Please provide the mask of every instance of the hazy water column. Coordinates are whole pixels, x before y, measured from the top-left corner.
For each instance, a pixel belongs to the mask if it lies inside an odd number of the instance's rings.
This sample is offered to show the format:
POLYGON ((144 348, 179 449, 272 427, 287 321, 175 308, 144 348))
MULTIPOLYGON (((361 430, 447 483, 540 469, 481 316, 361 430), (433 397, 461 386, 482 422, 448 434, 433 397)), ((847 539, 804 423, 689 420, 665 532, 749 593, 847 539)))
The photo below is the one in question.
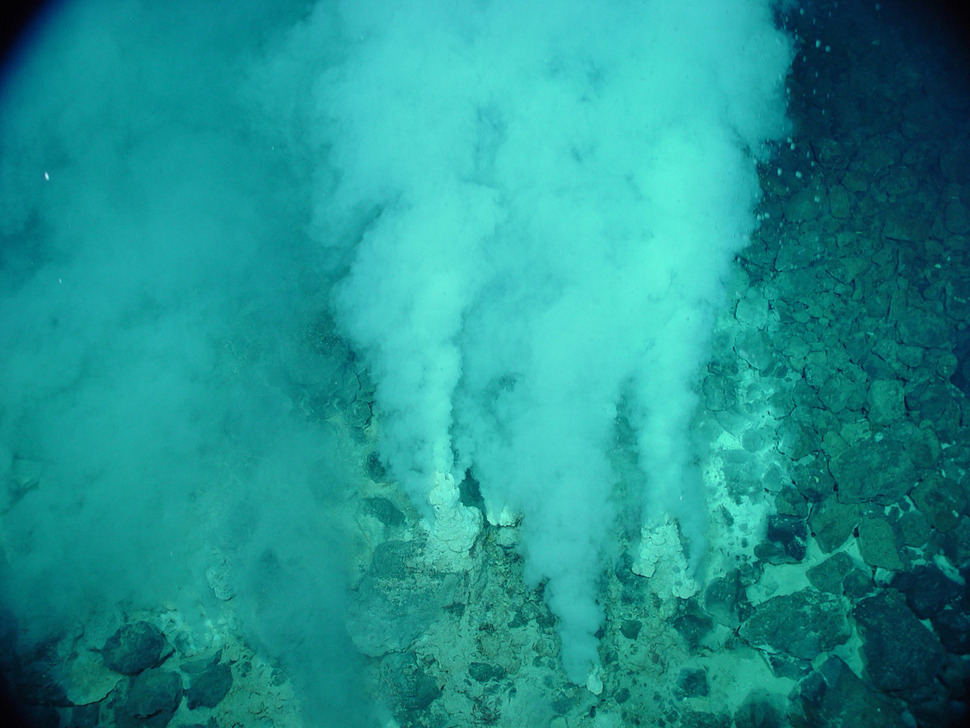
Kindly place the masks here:
POLYGON ((546 593, 559 620, 566 671, 579 682, 596 661, 596 581, 611 541, 613 476, 608 457, 618 403, 624 400, 636 429, 646 488, 627 508, 646 503, 648 517, 668 509, 701 535, 705 505, 696 488, 685 492, 691 453, 686 428, 696 403, 692 385, 707 353, 712 312, 721 300, 723 274, 755 223, 751 212, 759 194, 753 159, 785 129, 783 82, 792 51, 787 38, 774 28, 768 1, 578 1, 553 8, 543 2, 355 2, 319 7, 314 17, 295 30, 273 68, 312 75, 313 97, 301 119, 316 168, 315 232, 320 243, 351 262, 348 274, 335 290, 339 321, 371 367, 383 416, 381 454, 419 507, 425 508, 434 473, 474 469, 492 518, 503 511, 522 515, 522 544, 530 580, 549 579, 546 593))

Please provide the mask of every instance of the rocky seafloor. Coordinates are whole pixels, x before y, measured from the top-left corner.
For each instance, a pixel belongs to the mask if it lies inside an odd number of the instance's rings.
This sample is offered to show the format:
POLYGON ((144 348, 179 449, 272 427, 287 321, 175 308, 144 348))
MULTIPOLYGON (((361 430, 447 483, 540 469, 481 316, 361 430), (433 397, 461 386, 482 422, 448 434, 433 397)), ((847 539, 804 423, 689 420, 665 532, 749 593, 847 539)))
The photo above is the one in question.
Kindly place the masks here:
MULTIPOLYGON (((605 622, 599 636, 602 667, 594 690, 568 682, 559 665, 555 621, 538 590, 526 586, 514 527, 485 526, 468 571, 443 575, 425 566, 417 514, 374 457, 368 388, 350 392, 340 402, 369 474, 349 511, 359 546, 347 621, 348 633, 365 660, 365 679, 389 726, 438 728, 453 726, 666 726, 672 728, 890 727, 958 725, 964 718, 970 678, 970 249, 970 108, 966 57, 940 40, 942 30, 905 24, 891 7, 832 2, 786 19, 801 43, 789 85, 793 135, 762 171, 761 227, 736 262, 729 299, 718 321, 711 360, 698 383, 703 399, 693 425, 708 449, 703 453, 713 556, 696 595, 677 597, 662 563, 652 579, 636 575, 626 555, 602 576, 605 622)), ((213 627, 223 637, 202 648, 192 642, 175 612, 162 609, 107 621, 28 654, 17 654, 14 631, 4 636, 5 671, 37 726, 299 726, 298 696, 285 671, 236 634, 231 617, 213 627)), ((231 590, 214 564, 210 582, 231 612, 231 590)), ((467 504, 475 505, 474 482, 464 483, 467 504)), ((621 466, 625 451, 620 437, 615 458, 621 466)), ((365 372, 346 385, 354 391, 365 372)))

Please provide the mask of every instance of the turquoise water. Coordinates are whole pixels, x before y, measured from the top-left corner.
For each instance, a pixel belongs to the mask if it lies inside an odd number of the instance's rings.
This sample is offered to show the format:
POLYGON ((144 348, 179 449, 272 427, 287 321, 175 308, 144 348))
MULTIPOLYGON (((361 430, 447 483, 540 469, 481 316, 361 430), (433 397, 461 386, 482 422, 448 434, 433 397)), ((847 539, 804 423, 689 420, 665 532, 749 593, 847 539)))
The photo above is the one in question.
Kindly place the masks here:
POLYGON ((953 23, 900 6, 818 2, 780 9, 752 2, 464 3, 442 7, 416 1, 221 6, 214 3, 64 3, 53 8, 7 59, 0 109, 0 655, 10 691, 36 725, 374 725, 429 726, 824 725, 886 716, 883 725, 943 726, 961 720, 970 637, 966 605, 970 504, 966 494, 966 242, 970 231, 965 50, 953 23))

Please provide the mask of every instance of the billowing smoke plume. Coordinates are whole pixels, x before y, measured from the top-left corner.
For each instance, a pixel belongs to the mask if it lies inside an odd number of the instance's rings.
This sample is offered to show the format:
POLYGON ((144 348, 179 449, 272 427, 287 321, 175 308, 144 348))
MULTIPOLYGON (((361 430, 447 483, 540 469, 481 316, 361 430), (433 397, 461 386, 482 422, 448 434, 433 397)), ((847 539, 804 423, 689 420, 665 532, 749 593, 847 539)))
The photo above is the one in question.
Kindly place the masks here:
POLYGON ((175 608, 203 648, 213 638, 211 624, 222 613, 207 579, 208 570, 228 564, 236 612, 263 655, 285 658, 300 682, 314 686, 303 693, 313 709, 344 725, 360 725, 363 698, 356 689, 352 646, 343 628, 347 557, 338 507, 356 483, 340 441, 298 405, 307 392, 328 393, 325 385, 342 363, 307 343, 327 307, 326 256, 303 233, 308 217, 301 174, 259 132, 245 83, 263 45, 300 16, 283 5, 81 0, 58 7, 7 68, 0 98, 0 599, 17 620, 21 642, 70 634, 91 615, 175 608))
POLYGON ((292 36, 280 67, 312 68, 324 38, 342 38, 339 48, 315 73, 312 104, 304 116, 319 181, 313 201, 320 241, 349 254, 350 270, 335 291, 339 320, 371 365, 383 414, 383 455, 420 507, 436 471, 474 472, 492 515, 506 509, 523 516, 523 545, 532 579, 548 579, 549 601, 560 620, 565 666, 571 678, 580 680, 595 659, 596 585, 614 518, 610 454, 619 406, 636 431, 645 487, 633 500, 651 516, 673 511, 686 531, 702 531, 703 514, 687 429, 696 404, 693 384, 708 352, 709 331, 727 267, 755 224, 752 211, 759 193, 754 161, 785 128, 783 82, 791 54, 790 43, 774 26, 768 1, 579 1, 551 6, 544 2, 350 1, 324 7, 292 36))
POLYGON ((301 393, 321 388, 344 362, 305 347, 307 333, 327 309, 372 370, 381 414, 382 456, 420 508, 436 473, 475 474, 491 517, 519 515, 530 580, 541 581, 559 621, 566 671, 579 682, 596 659, 597 585, 618 511, 610 456, 618 413, 632 424, 642 478, 619 505, 639 519, 669 512, 700 535, 704 520, 687 428, 695 403, 693 388, 726 269, 753 226, 758 187, 753 160, 784 130, 783 78, 792 52, 764 0, 453 0, 359 0, 252 4, 81 0, 64 5, 4 79, 0 113, 0 475, 5 481, 2 584, 4 603, 26 621, 43 614, 54 622, 118 601, 133 609, 168 603, 198 614, 213 551, 229 553, 237 569, 238 604, 251 633, 293 664, 339 719, 354 720, 354 681, 330 666, 348 664, 350 648, 343 632, 340 524, 335 507, 353 485, 337 441, 299 407, 301 393))

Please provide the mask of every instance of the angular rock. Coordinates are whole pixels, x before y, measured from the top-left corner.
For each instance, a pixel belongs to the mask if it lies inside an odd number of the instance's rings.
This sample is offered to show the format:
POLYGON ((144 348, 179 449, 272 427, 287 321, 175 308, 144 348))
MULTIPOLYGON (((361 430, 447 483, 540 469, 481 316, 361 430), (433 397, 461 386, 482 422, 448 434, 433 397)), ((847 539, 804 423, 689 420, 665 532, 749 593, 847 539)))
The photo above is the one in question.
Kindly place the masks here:
POLYGON ((902 515, 898 520, 899 532, 902 543, 905 546, 918 549, 923 547, 932 534, 932 529, 927 518, 916 509, 902 515))
POLYGON ((850 216, 852 209, 853 197, 845 187, 841 185, 834 185, 828 191, 828 198, 830 213, 835 219, 845 219, 850 216))
POLYGON ((885 426, 892 424, 897 421, 905 415, 904 390, 901 382, 897 380, 885 380, 881 379, 872 382, 869 388, 868 397, 869 419, 873 424, 885 426))
POLYGON ((891 586, 903 594, 907 605, 919 619, 927 619, 949 607, 957 605, 963 598, 964 587, 948 577, 938 567, 930 565, 920 565, 907 572, 895 575, 891 582, 891 586))
POLYGON ((124 625, 107 640, 102 650, 102 655, 107 666, 113 670, 128 675, 135 675, 146 669, 157 666, 171 651, 163 634, 155 627, 146 621, 140 621, 124 625))
POLYGON ((761 295, 757 295, 756 289, 751 288, 738 302, 735 311, 735 316, 738 322, 750 328, 759 329, 764 328, 768 321, 769 307, 767 299, 761 295))
POLYGON ((844 504, 874 502, 884 505, 890 505, 896 502, 910 491, 917 481, 917 475, 912 461, 904 445, 889 438, 878 440, 873 438, 863 441, 829 460, 829 467, 838 489, 838 500, 844 504))
POLYGON ((165 725, 177 709, 182 696, 182 683, 178 673, 168 670, 158 668, 143 671, 133 678, 124 709, 126 715, 139 719, 153 718, 152 726, 165 725))
POLYGON ((892 701, 868 687, 839 657, 830 656, 819 669, 800 683, 798 690, 798 702, 801 714, 799 722, 792 724, 810 728, 839 728, 851 726, 855 728, 905 728, 907 724, 892 701))
POLYGON ((190 710, 201 707, 210 708, 215 707, 225 698, 232 686, 233 678, 230 666, 222 663, 216 663, 191 676, 190 686, 185 690, 187 705, 190 710))
POLYGON ((807 458, 793 467, 792 478, 794 486, 802 497, 810 503, 822 502, 833 496, 835 489, 835 483, 822 458, 807 458))
POLYGON ((854 411, 859 411, 866 405, 868 398, 866 387, 866 374, 862 369, 853 365, 845 364, 842 369, 831 376, 818 388, 818 396, 828 411, 838 414, 845 410, 854 411))
POLYGON ((807 573, 810 584, 820 591, 833 594, 839 596, 842 592, 842 583, 845 577, 853 568, 852 558, 843 551, 828 558, 824 561, 810 568, 807 573))
POLYGON ((896 323, 896 327, 900 342, 905 345, 926 348, 946 348, 949 344, 947 331, 939 316, 913 307, 900 308, 897 313, 898 319, 896 323))
POLYGON ((775 496, 775 508, 778 514, 803 519, 807 518, 809 511, 809 504, 802 494, 795 487, 789 485, 779 488, 775 496))
POLYGON ((819 138, 810 142, 819 163, 825 167, 838 170, 845 169, 849 160, 849 156, 847 146, 844 142, 829 138, 819 138))
POLYGON ((954 396, 952 388, 938 382, 924 382, 913 388, 905 397, 905 405, 917 418, 917 422, 922 425, 923 423, 934 424, 937 428, 946 427, 952 430, 956 430, 960 420, 960 407, 954 396))
POLYGON ((873 517, 861 519, 858 526, 859 548, 864 561, 871 567, 899 571, 905 566, 900 558, 895 536, 892 526, 886 518, 873 517))
POLYGON ((809 188, 803 188, 786 199, 783 206, 785 219, 791 222, 802 222, 814 220, 819 216, 820 195, 816 190, 809 188))
POLYGON ((792 594, 774 597, 755 607, 753 615, 741 624, 739 634, 744 640, 756 648, 775 653, 782 652, 803 660, 812 660, 821 653, 847 641, 851 633, 839 599, 811 588, 807 588, 792 594))
POLYGON ((965 488, 955 481, 934 473, 926 475, 914 488, 911 497, 918 510, 936 530, 946 533, 956 528, 959 522, 960 515, 968 511, 968 496, 965 488))
POLYGON ((938 637, 921 622, 906 604, 902 595, 894 590, 887 590, 862 600, 855 608, 853 615, 861 627, 863 636, 863 653, 869 678, 879 690, 896 691, 919 688, 931 684, 943 665, 944 651, 938 637))
POLYGON ((777 431, 779 451, 788 456, 794 461, 798 461, 818 449, 818 437, 812 428, 789 417, 782 421, 777 431))
POLYGON ((753 331, 740 334, 735 343, 734 348, 739 357, 756 369, 763 371, 769 368, 778 357, 773 347, 771 336, 766 331, 753 331))
POLYGON ((122 675, 106 666, 102 657, 95 651, 82 650, 78 652, 77 657, 71 660, 66 674, 61 680, 66 691, 67 697, 73 705, 87 705, 96 703, 102 700, 124 679, 122 675))
POLYGON ((843 582, 843 589, 846 596, 857 600, 869 595, 874 591, 874 583, 870 575, 860 569, 853 569, 845 578, 843 582))
POLYGON ((860 515, 859 505, 840 503, 834 496, 827 499, 816 507, 809 518, 809 525, 813 535, 823 553, 830 553, 841 546, 848 538, 858 522, 860 515))

